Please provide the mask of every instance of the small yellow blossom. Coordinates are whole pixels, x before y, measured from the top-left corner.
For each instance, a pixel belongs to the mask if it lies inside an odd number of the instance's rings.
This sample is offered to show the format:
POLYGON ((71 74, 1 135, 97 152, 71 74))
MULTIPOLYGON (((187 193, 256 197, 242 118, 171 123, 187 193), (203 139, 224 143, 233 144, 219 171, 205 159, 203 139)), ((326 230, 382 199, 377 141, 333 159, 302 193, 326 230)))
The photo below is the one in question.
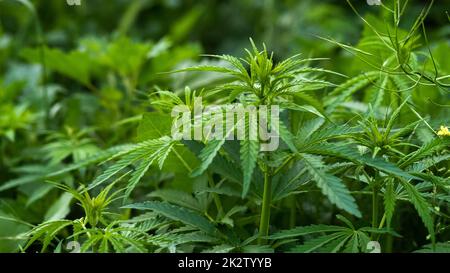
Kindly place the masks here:
POLYGON ((439 131, 437 133, 438 136, 450 136, 450 132, 448 128, 449 127, 443 126, 441 126, 439 131))

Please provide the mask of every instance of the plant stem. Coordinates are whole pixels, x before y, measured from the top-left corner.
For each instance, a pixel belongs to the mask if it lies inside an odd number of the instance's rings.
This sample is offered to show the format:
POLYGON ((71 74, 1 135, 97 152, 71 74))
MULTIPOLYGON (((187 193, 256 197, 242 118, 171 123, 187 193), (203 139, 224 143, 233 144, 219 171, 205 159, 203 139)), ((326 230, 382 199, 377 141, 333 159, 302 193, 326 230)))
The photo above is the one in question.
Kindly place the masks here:
POLYGON ((381 220, 378 228, 380 229, 383 228, 384 224, 386 220, 386 213, 384 213, 382 219, 381 220))
POLYGON ((259 234, 258 243, 263 245, 266 241, 267 240, 263 238, 267 236, 268 236, 269 232, 270 212, 271 200, 271 191, 272 191, 271 187, 272 179, 271 175, 268 170, 265 172, 264 179, 264 185, 263 198, 261 214, 260 223, 259 234))
POLYGON ((387 235, 386 244, 385 242, 386 247, 385 252, 388 253, 392 253, 393 245, 393 236, 390 234, 387 235))
MULTIPOLYGON (((380 223, 378 227, 378 229, 382 229, 386 220, 386 213, 384 213, 381 219, 380 223)), ((376 241, 380 241, 382 234, 378 234, 376 237, 376 241)), ((388 233, 387 235, 389 235, 388 233)))
MULTIPOLYGON (((212 193, 213 199, 217 209, 218 217, 222 217, 224 214, 223 207, 219 197, 217 193, 212 193)), ((213 178, 209 172, 208 174, 208 180, 210 187, 215 188, 216 186, 214 182, 213 178)))
MULTIPOLYGON (((372 227, 374 228, 378 228, 378 191, 378 187, 376 186, 373 187, 372 198, 372 227)), ((372 234, 372 239, 375 238, 375 234, 372 234)))
POLYGON ((290 156, 276 169, 275 170, 272 175, 273 176, 275 175, 283 169, 295 156, 296 155, 292 155, 290 156))
POLYGON ((176 156, 181 162, 188 172, 192 172, 192 169, 183 158, 176 150, 177 149, 173 149, 173 151, 176 156))

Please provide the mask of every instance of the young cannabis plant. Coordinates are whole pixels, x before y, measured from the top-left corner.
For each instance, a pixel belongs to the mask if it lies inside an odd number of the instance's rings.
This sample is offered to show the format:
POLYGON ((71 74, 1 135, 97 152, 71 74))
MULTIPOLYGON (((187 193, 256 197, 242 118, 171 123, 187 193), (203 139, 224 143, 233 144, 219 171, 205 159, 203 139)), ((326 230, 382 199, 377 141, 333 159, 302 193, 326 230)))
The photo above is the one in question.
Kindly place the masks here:
POLYGON ((111 203, 121 197, 116 195, 121 194, 121 190, 118 190, 111 194, 109 193, 115 184, 116 183, 112 183, 106 187, 95 197, 91 197, 87 190, 81 191, 74 189, 62 184, 53 184, 58 188, 63 190, 71 194, 80 204, 84 211, 85 215, 83 220, 83 224, 88 224, 92 227, 95 227, 99 224, 107 225, 107 221, 103 218, 110 213, 106 211, 106 210, 111 203))
MULTIPOLYGON (((285 147, 272 152, 260 152, 260 148, 264 141, 259 138, 255 140, 249 137, 252 124, 247 115, 244 121, 237 121, 230 134, 236 134, 235 125, 243 122, 246 132, 246 138, 240 141, 240 155, 238 159, 227 151, 226 138, 201 141, 204 147, 198 154, 199 164, 195 169, 180 156, 183 146, 196 150, 192 145, 172 138, 161 123, 151 135, 158 138, 150 139, 128 147, 107 159, 106 163, 119 158, 118 162, 112 164, 106 171, 95 179, 88 189, 98 186, 121 173, 131 166, 137 164, 136 168, 131 171, 131 177, 126 186, 126 196, 128 196, 153 163, 157 162, 161 170, 166 159, 172 153, 193 176, 199 176, 208 170, 210 184, 215 185, 211 174, 218 173, 233 181, 241 184, 243 199, 251 192, 261 201, 259 240, 262 244, 269 231, 269 226, 273 187, 282 185, 281 172, 289 164, 294 164, 295 159, 301 161, 307 171, 294 178, 294 182, 301 175, 305 175, 307 180, 313 180, 332 203, 354 215, 361 216, 355 201, 341 180, 327 172, 321 156, 297 149, 293 135, 282 121, 279 127, 268 128, 276 131, 285 143, 285 147), (226 165, 230 161, 241 166, 230 173, 214 166, 221 161, 226 165), (263 181, 261 193, 260 189, 260 176, 263 181), (275 186, 272 180, 276 176, 275 186)), ((210 71, 224 74, 226 83, 200 93, 192 92, 188 89, 185 90, 185 101, 166 91, 157 92, 161 98, 154 101, 153 105, 163 111, 174 105, 184 105, 193 111, 193 102, 200 95, 209 93, 226 97, 229 102, 253 106, 257 109, 277 105, 286 114, 289 110, 313 115, 324 121, 323 111, 308 103, 315 100, 307 93, 335 85, 322 79, 323 73, 341 74, 318 68, 311 67, 307 64, 318 59, 302 59, 297 55, 278 63, 274 63, 273 56, 265 48, 260 52, 251 40, 252 51, 246 50, 247 54, 246 58, 242 59, 227 55, 221 56, 212 56, 228 62, 228 67, 205 65, 187 68, 176 72, 197 71, 210 71)), ((318 144, 343 132, 330 131, 323 136, 313 135, 318 144)), ((217 195, 213 195, 218 213, 222 215, 223 209, 217 195)), ((146 207, 160 209, 160 205, 147 203, 146 207)), ((257 126, 262 127, 261 119, 257 126)), ((214 105, 214 101, 208 103, 214 105)), ((194 121, 199 117, 193 117, 194 121)))
POLYGON ((115 214, 108 211, 111 203, 118 199, 122 190, 118 190, 111 193, 112 188, 116 183, 112 183, 103 189, 97 196, 93 197, 85 190, 77 190, 65 185, 52 182, 48 182, 56 187, 70 194, 77 200, 84 211, 84 217, 74 220, 70 220, 64 219, 47 221, 33 228, 27 235, 29 239, 27 244, 24 248, 25 250, 38 240, 42 240, 42 246, 41 253, 53 242, 57 240, 58 244, 54 251, 62 251, 63 242, 75 242, 80 246, 77 251, 84 252, 92 251, 106 253, 112 249, 116 252, 125 252, 129 248, 135 252, 146 252, 143 243, 148 236, 147 232, 151 226, 147 230, 140 225, 145 220, 135 220, 130 222, 114 220, 115 214), (74 231, 68 235, 66 229, 70 227, 74 231), (58 239, 61 233, 66 235, 64 240, 58 239))
MULTIPOLYGON (((373 71, 353 78, 338 86, 323 79, 325 74, 344 75, 328 70, 311 67, 309 63, 323 59, 312 58, 302 59, 299 54, 278 63, 265 47, 260 51, 251 40, 252 47, 242 59, 227 55, 211 56, 222 61, 227 65, 201 65, 178 70, 174 72, 215 72, 223 75, 222 83, 199 91, 184 88, 184 97, 169 91, 158 90, 150 95, 150 103, 155 111, 144 114, 138 132, 138 143, 114 147, 51 174, 52 177, 99 162, 107 168, 81 193, 73 192, 74 197, 82 203, 86 216, 77 226, 83 236, 88 236, 84 250, 91 248, 101 251, 109 251, 110 245, 121 251, 125 250, 116 243, 120 241, 140 252, 146 248, 173 251, 187 247, 185 243, 194 241, 217 245, 210 250, 240 251, 253 248, 259 251, 271 250, 293 244, 291 237, 332 233, 306 241, 304 245, 293 245, 291 251, 364 251, 369 237, 373 240, 395 236, 393 220, 398 201, 411 202, 422 220, 433 244, 436 236, 433 214, 444 217, 433 209, 431 199, 444 197, 448 190, 441 166, 448 158, 448 137, 443 133, 430 135, 430 140, 421 144, 410 141, 418 129, 432 129, 431 125, 415 109, 414 101, 402 92, 393 95, 389 107, 382 107, 385 103, 385 86, 366 104, 353 105, 365 115, 354 114, 344 123, 337 124, 341 107, 349 105, 348 101, 355 92, 366 88, 374 82, 366 76, 379 77, 380 71, 373 71), (86 192, 119 178, 129 177, 125 184, 123 201, 127 202, 141 180, 159 185, 167 179, 166 170, 174 174, 174 179, 192 183, 192 194, 177 190, 154 190, 149 196, 166 202, 150 201, 125 205, 123 209, 150 210, 153 216, 158 215, 171 227, 164 230, 173 240, 158 234, 133 233, 141 240, 125 243, 123 226, 116 221, 104 220, 103 212, 113 199, 106 198, 112 184, 106 187, 99 196, 92 198, 86 192), (328 198, 329 202, 353 217, 370 220, 373 226, 356 229, 347 218, 338 216, 349 227, 321 226, 299 227, 269 236, 271 211, 286 199, 295 204, 297 195, 305 193, 313 194, 318 188, 328 198), (234 119, 230 130, 227 126, 223 137, 208 138, 219 128, 213 126, 216 117, 211 115, 213 107, 226 111, 228 105, 218 104, 224 101, 237 106, 250 106, 257 110, 280 107, 279 115, 265 120, 260 118, 253 122, 251 114, 246 112, 240 119, 234 119), (200 138, 181 139, 173 135, 179 121, 169 114, 175 109, 187 109, 188 118, 183 124, 194 124, 186 132, 191 137, 199 127, 203 134, 200 138), (255 214, 239 222, 240 226, 254 224, 259 225, 258 234, 237 234, 233 217, 248 210, 255 214), (260 129, 266 125, 282 142, 273 150, 261 150, 267 141, 260 129), (355 197, 364 193, 358 200, 364 200, 366 193, 372 197, 372 215, 368 217, 362 214, 355 197), (396 127, 398 120, 408 111, 419 118, 400 128, 396 127), (245 206, 234 205, 230 209, 228 203, 223 201, 222 195, 246 201, 245 206), (313 92, 322 92, 334 88, 323 101, 318 100, 313 92), (244 139, 239 138, 239 126, 244 128, 244 139), (250 138, 252 130, 257 132, 257 138, 250 138), (441 192, 444 196, 434 194, 431 189, 441 192), (196 103, 203 98, 200 108, 196 103), (257 240, 258 246, 251 245, 257 240)), ((34 232, 40 236, 55 234, 74 223, 63 220, 43 224, 44 232, 34 232)), ((389 74, 381 82, 397 90, 403 79, 389 74)), ((53 238, 44 237, 45 247, 53 238)), ((297 207, 293 206, 290 214, 295 216, 297 207)))
MULTIPOLYGON (((244 104, 253 104, 258 110, 263 106, 279 105, 282 110, 291 110, 311 113, 323 118, 321 111, 313 106, 305 103, 311 97, 306 93, 335 85, 320 78, 323 73, 341 74, 322 69, 310 67, 307 63, 321 59, 313 58, 301 59, 299 54, 278 63, 273 61, 273 53, 269 54, 265 46, 260 52, 251 39, 252 51, 246 50, 247 55, 243 60, 227 55, 220 56, 214 55, 208 55, 228 63, 230 67, 224 67, 205 65, 187 68, 176 72, 197 71, 205 71, 222 73, 225 77, 226 83, 215 87, 210 91, 225 93, 229 102, 236 102, 244 104), (304 102, 297 103, 297 101, 306 98, 304 102)), ((278 173, 284 165, 275 169, 274 158, 279 156, 274 152, 259 153, 260 141, 246 139, 240 142, 240 159, 243 176, 243 190, 242 197, 246 196, 253 178, 252 176, 256 167, 259 166, 264 176, 264 181, 259 234, 260 242, 264 242, 263 237, 267 236, 269 231, 270 208, 272 200, 272 177, 278 173)), ((320 159, 304 154, 303 158, 312 171, 314 179, 333 203, 355 215, 360 215, 352 197, 337 178, 326 175, 323 171, 319 171, 323 166, 320 159)), ((200 154, 202 161, 200 169, 204 172, 225 141, 209 141, 200 154)), ((294 154, 282 164, 287 164, 292 157, 301 156, 292 143, 289 132, 283 123, 275 129, 294 154)), ((245 127, 249 129, 249 125, 245 120, 245 127)))

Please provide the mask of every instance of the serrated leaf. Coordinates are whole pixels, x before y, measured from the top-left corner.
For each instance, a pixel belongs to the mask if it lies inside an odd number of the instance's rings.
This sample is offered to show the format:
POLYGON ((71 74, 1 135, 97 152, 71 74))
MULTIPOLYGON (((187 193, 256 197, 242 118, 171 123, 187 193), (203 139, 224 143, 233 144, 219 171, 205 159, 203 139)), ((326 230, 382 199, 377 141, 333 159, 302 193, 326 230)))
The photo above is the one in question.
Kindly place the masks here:
POLYGON ((380 71, 372 71, 355 77, 345 82, 339 86, 328 95, 325 101, 325 105, 327 106, 326 113, 332 113, 335 108, 353 94, 369 85, 370 83, 379 77, 380 71))
POLYGON ((168 137, 160 137, 162 138, 149 140, 136 144, 132 149, 120 154, 122 158, 113 164, 100 175, 89 185, 88 189, 91 189, 103 183, 116 175, 132 164, 133 164, 141 160, 143 163, 133 172, 132 177, 129 183, 128 190, 132 190, 136 184, 142 177, 154 161, 158 161, 160 169, 162 165, 172 149, 174 141, 168 137))
POLYGON ((32 245, 35 241, 42 238, 43 242, 42 251, 44 251, 48 245, 62 229, 68 226, 72 225, 72 221, 68 220, 59 220, 55 221, 51 221, 45 222, 32 229, 29 233, 30 239, 24 249, 26 249, 32 245))
POLYGON ((327 225, 309 225, 311 226, 306 226, 298 227, 291 229, 287 230, 283 230, 269 236, 269 239, 275 240, 279 239, 283 239, 301 236, 317 233, 328 232, 336 232, 343 231, 347 230, 347 228, 339 226, 327 225))
POLYGON ((435 235, 433 219, 431 215, 431 210, 430 206, 425 199, 420 193, 413 185, 408 182, 404 180, 399 180, 405 189, 408 194, 409 199, 416 209, 424 224, 428 231, 431 236, 433 243, 435 239, 435 235))
POLYGON ((241 164, 243 172, 243 183, 242 198, 245 198, 249 190, 253 172, 254 168, 255 168, 259 150, 259 141, 246 139, 241 141, 240 156, 241 160, 241 164))
POLYGON ((392 179, 388 179, 386 183, 384 195, 384 204, 386 216, 386 219, 387 227, 391 227, 391 222, 395 209, 396 199, 396 195, 394 189, 394 182, 392 179))
POLYGON ((57 171, 51 173, 46 176, 49 177, 55 176, 85 167, 108 159, 115 155, 132 150, 132 149, 136 147, 132 144, 123 144, 125 145, 120 145, 112 147, 103 151, 100 151, 94 155, 90 156, 87 158, 77 163, 69 165, 57 171))
POLYGON ((212 162, 218 152, 225 142, 226 138, 224 138, 219 140, 213 139, 215 140, 210 140, 202 150, 200 153, 199 158, 201 159, 201 163, 199 167, 193 171, 192 176, 197 176, 202 174, 208 167, 212 162))
POLYGON ((151 210, 160 213, 165 216, 171 219, 182 222, 185 224, 198 228, 203 231, 210 234, 215 232, 216 230, 215 226, 209 221, 205 218, 194 211, 167 203, 155 201, 147 201, 147 202, 128 205, 121 208, 126 208, 142 210, 151 210))
POLYGON ((339 208, 344 210, 358 217, 361 217, 361 214, 355 201, 355 200, 346 187, 341 179, 337 177, 327 173, 323 171, 323 164, 319 157, 307 154, 302 154, 301 156, 305 162, 305 165, 309 172, 313 177, 318 186, 322 191, 323 194, 327 196, 329 200, 339 208))
POLYGON ((289 250, 289 252, 296 253, 309 253, 318 250, 326 245, 331 243, 336 240, 343 239, 348 236, 348 233, 344 233, 340 232, 339 233, 335 233, 323 236, 306 241, 304 244, 297 246, 294 247, 289 250))
POLYGON ((306 112, 311 113, 321 118, 325 118, 323 114, 318 110, 314 107, 310 105, 300 105, 290 102, 285 102, 280 105, 283 108, 292 110, 297 111, 306 112))

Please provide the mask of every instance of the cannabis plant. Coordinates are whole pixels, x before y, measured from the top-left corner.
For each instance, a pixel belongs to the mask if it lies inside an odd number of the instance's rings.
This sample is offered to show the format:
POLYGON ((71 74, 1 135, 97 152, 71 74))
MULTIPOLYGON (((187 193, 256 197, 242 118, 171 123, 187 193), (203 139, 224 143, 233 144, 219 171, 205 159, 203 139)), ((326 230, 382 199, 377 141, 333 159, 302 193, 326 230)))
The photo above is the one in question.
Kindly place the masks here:
MULTIPOLYGON (((245 50, 237 50, 235 55, 200 55, 199 46, 181 43, 202 9, 195 9, 173 27, 169 36, 157 42, 136 41, 125 35, 133 18, 144 7, 132 5, 116 34, 110 39, 85 38, 79 41, 76 48, 67 52, 47 45, 40 39, 37 47, 21 49, 20 60, 41 64, 43 75, 27 66, 32 85, 10 84, 0 76, 0 169, 8 179, 0 184, 0 227, 4 222, 18 227, 13 239, 23 252, 232 252, 391 252, 395 251, 444 252, 449 250, 450 158, 449 68, 445 61, 448 54, 448 39, 427 31, 426 24, 434 1, 424 5, 416 18, 407 17, 408 1, 394 0, 376 7, 380 16, 364 15, 351 0, 346 7, 365 25, 361 37, 353 46, 337 37, 313 36, 319 53, 337 52, 332 60, 296 50, 288 59, 285 52, 271 51, 274 33, 263 36, 271 43, 255 43, 251 38, 245 50)), ((282 22, 293 16, 288 11, 282 22)))

